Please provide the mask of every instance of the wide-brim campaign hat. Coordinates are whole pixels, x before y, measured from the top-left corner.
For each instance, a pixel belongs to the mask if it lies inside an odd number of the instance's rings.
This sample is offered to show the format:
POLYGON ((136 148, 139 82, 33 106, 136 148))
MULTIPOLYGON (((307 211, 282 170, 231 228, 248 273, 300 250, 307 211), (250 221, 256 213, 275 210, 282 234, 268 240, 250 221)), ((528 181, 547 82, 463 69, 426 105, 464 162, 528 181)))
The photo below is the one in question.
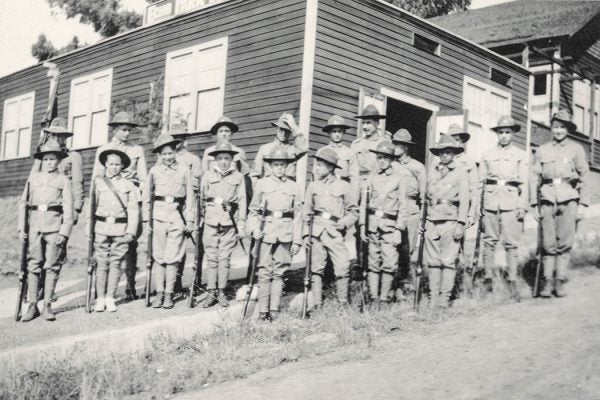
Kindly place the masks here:
POLYGON ((437 156, 442 152, 442 150, 448 149, 452 150, 455 154, 459 154, 464 152, 464 148, 462 145, 449 135, 442 135, 437 143, 429 149, 431 153, 437 156))
POLYGON ((67 122, 64 118, 58 117, 53 120, 48 128, 44 128, 43 130, 48 133, 60 135, 67 137, 73 136, 73 133, 68 130, 67 126, 67 122))
POLYGON ((54 140, 49 140, 41 146, 38 150, 34 155, 34 158, 40 160, 42 159, 44 155, 49 154, 55 154, 59 160, 63 159, 63 158, 67 157, 67 154, 61 146, 54 140))
POLYGON ((471 135, 463 129, 460 125, 456 124, 451 124, 449 127, 448 132, 442 133, 444 135, 450 135, 448 136, 458 135, 463 143, 469 142, 471 135))
POLYGON ((346 124, 344 118, 338 115, 334 115, 329 118, 329 119, 327 123, 322 129, 324 132, 329 133, 332 129, 337 127, 346 130, 352 127, 346 124))
POLYGON ((116 155, 120 157, 122 165, 123 170, 124 169, 128 168, 131 164, 131 160, 129 156, 124 152, 117 149, 108 149, 103 151, 102 151, 99 156, 99 160, 102 165, 105 166, 106 161, 109 155, 116 155))
POLYGON ((262 158, 266 162, 283 161, 289 163, 296 161, 296 157, 290 157, 286 149, 280 146, 273 148, 268 156, 262 158))
POLYGON ((370 104, 365 107, 362 112, 361 115, 356 116, 357 119, 375 119, 377 120, 386 118, 386 115, 381 114, 375 106, 370 104))
POLYGON ((175 138, 176 139, 184 140, 189 138, 192 136, 202 133, 203 132, 189 132, 187 128, 187 125, 183 123, 175 123, 177 124, 172 124, 169 128, 168 134, 175 138))
POLYGON ((211 127, 210 131, 212 134, 216 134, 218 130, 221 126, 228 126, 231 131, 231 133, 235 133, 239 131, 239 126, 236 124, 229 118, 225 116, 221 116, 215 124, 211 127))
POLYGON ((162 150, 161 149, 167 146, 170 146, 175 147, 181 143, 181 140, 175 138, 169 134, 163 134, 158 137, 154 143, 154 147, 152 151, 152 153, 158 153, 162 150))
POLYGON ((111 127, 121 125, 128 125, 132 127, 138 127, 139 125, 138 123, 134 122, 133 118, 129 115, 129 113, 125 111, 123 111, 116 113, 113 117, 113 119, 107 124, 111 127))
POLYGON ((218 143, 210 153, 208 153, 210 157, 211 156, 216 157, 218 154, 225 153, 229 154, 233 156, 239 152, 235 150, 234 150, 231 144, 227 142, 223 141, 222 141, 218 143))
POLYGON ((392 142, 395 143, 400 143, 410 145, 416 145, 416 143, 412 141, 412 137, 410 133, 407 129, 402 128, 397 131, 396 132, 392 137, 392 142))
POLYGON ((285 130, 292 131, 292 129, 286 121, 286 120, 292 114, 287 113, 283 113, 276 122, 271 122, 271 123, 273 127, 277 127, 285 130))
POLYGON ((495 126, 490 129, 496 132, 497 132, 502 129, 506 128, 510 129, 515 133, 520 131, 521 130, 521 126, 515 122, 513 118, 509 116, 503 116, 499 118, 499 119, 496 126, 495 126))
POLYGON ((576 124, 572 122, 572 116, 570 112, 566 110, 562 109, 553 115, 550 122, 552 123, 555 120, 562 122, 566 126, 569 131, 569 132, 573 132, 577 130, 577 128, 576 124))
POLYGON ((391 158, 395 157, 395 150, 394 146, 392 142, 384 141, 377 145, 376 149, 372 150, 368 150, 371 152, 377 154, 381 154, 383 155, 391 158))
POLYGON ((314 158, 325 162, 335 167, 336 168, 340 168, 338 164, 339 158, 337 154, 333 149, 325 147, 318 150, 314 156, 314 158))

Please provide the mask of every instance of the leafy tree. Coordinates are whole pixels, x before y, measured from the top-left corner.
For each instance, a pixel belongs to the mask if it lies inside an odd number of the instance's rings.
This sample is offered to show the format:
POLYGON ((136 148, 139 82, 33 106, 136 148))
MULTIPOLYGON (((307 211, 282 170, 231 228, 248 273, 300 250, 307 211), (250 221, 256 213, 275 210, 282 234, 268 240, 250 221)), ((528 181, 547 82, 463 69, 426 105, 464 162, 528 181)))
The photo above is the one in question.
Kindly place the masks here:
POLYGON ((36 43, 31 46, 31 52, 32 56, 36 58, 41 62, 53 57, 58 54, 58 50, 53 46, 52 42, 48 40, 45 34, 40 34, 36 43))
POLYGON ((408 11, 423 18, 432 18, 437 16, 444 15, 454 12, 464 11, 470 6, 471 0, 385 0, 408 11))
POLYGON ((99 33, 104 37, 109 37, 128 30, 141 26, 142 22, 142 15, 136 12, 122 9, 120 0, 47 0, 51 7, 56 7, 63 10, 66 14, 67 18, 73 18, 78 17, 81 23, 92 25, 94 30, 99 33))

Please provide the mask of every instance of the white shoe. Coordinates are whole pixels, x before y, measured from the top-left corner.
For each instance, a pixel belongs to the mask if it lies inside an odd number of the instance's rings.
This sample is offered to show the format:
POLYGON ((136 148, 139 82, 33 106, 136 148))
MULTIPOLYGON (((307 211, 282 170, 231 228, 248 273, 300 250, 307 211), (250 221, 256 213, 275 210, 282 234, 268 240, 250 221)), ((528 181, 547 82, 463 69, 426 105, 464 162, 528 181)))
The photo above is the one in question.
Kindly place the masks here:
POLYGON ((95 311, 98 312, 102 312, 104 311, 106 306, 104 298, 97 298, 96 300, 95 307, 95 311))
POLYGON ((116 306, 114 298, 110 297, 107 297, 105 303, 106 301, 106 310, 109 312, 116 312, 117 310, 117 306, 116 306))

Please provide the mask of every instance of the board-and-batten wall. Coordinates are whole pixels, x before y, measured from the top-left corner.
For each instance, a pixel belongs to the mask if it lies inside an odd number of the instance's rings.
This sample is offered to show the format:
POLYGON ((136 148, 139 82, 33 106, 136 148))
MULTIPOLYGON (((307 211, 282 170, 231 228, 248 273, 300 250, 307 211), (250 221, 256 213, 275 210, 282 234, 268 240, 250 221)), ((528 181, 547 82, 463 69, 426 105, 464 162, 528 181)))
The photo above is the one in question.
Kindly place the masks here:
MULTIPOLYGON (((463 84, 465 75, 510 92, 512 96, 512 114, 523 127, 526 123, 526 109, 528 86, 528 77, 526 72, 499 61, 493 56, 465 44, 415 18, 377 2, 366 0, 320 0, 319 4, 311 131, 311 145, 317 147, 327 143, 328 139, 321 131, 331 113, 337 113, 346 118, 353 118, 358 110, 360 87, 377 94, 382 86, 437 105, 442 109, 461 109, 463 105, 463 84), (442 49, 440 57, 412 47, 413 31, 442 44, 442 49), (499 85, 489 79, 490 65, 512 76, 512 89, 499 85)), ((516 139, 524 148, 526 135, 523 130, 516 139)), ((355 138, 355 130, 351 129, 348 140, 355 138)))
MULTIPOLYGON (((200 12, 179 16, 172 20, 129 33, 53 60, 61 71, 58 102, 58 115, 67 118, 71 80, 104 69, 113 68, 111 103, 126 99, 143 102, 148 100, 150 82, 158 79, 165 69, 165 57, 168 52, 226 36, 229 37, 224 104, 224 112, 240 125, 241 131, 233 136, 232 143, 243 147, 251 161, 260 145, 272 140, 273 131, 270 122, 276 120, 282 112, 293 112, 297 118, 300 101, 300 89, 306 4, 304 0, 277 0, 241 1, 227 2, 200 12)), ((38 65, 0 79, 0 105, 7 98, 35 90, 34 125, 31 154, 38 142, 39 126, 48 100, 48 84, 45 67, 38 65)), ((19 194, 31 166, 31 158, 0 161, 0 196, 19 194)), ((93 148, 80 151, 83 159, 86 182, 89 182, 95 152, 93 148)), ((213 137, 203 137, 191 141, 191 150, 198 153, 212 143, 213 137)), ((154 163, 149 143, 141 143, 145 148, 149 164, 154 163)), ((135 134, 131 136, 134 143, 139 138, 135 134)))

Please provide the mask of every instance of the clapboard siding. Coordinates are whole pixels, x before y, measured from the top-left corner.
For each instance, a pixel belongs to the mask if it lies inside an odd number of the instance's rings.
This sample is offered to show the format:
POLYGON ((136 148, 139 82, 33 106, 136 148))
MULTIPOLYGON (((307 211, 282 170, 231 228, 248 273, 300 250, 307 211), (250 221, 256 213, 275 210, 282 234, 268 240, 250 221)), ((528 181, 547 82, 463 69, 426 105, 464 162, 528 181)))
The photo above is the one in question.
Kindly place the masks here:
MULTIPOLYGON (((251 161, 260 145, 272 140, 273 130, 270 124, 283 112, 292 112, 297 117, 300 101, 300 90, 306 2, 302 0, 233 0, 213 7, 176 17, 168 21, 143 28, 54 59, 61 72, 58 101, 58 115, 68 116, 70 88, 72 79, 113 67, 111 100, 113 104, 121 100, 148 101, 150 82, 158 80, 165 68, 166 53, 226 36, 228 37, 228 48, 224 108, 224 113, 234 118, 241 128, 240 132, 234 135, 233 142, 243 148, 251 161)), ((0 100, 2 105, 6 98, 35 90, 34 126, 38 126, 46 107, 48 95, 46 71, 40 64, 0 79, 0 100)), ((0 162, 0 196, 15 195, 21 190, 31 165, 31 159, 0 162)), ((83 159, 86 182, 89 182, 96 148, 80 150, 83 159)), ((192 152, 201 153, 215 138, 204 136, 193 140, 189 147, 192 152)), ((131 140, 144 146, 149 166, 154 163, 155 157, 150 151, 150 145, 140 133, 133 133, 131 140)), ((32 152, 37 144, 39 132, 33 130, 32 152)), ((4 107, 0 107, 0 124, 4 107)))
MULTIPOLYGON (((463 81, 465 75, 512 93, 512 113, 518 122, 525 126, 528 85, 528 75, 526 71, 436 29, 416 18, 372 0, 319 0, 317 38, 311 125, 311 150, 327 142, 327 137, 320 132, 330 114, 337 113, 346 118, 354 117, 358 108, 360 87, 377 94, 384 87, 436 104, 442 109, 461 109, 463 102, 463 81), (413 31, 442 44, 441 56, 436 56, 412 47, 413 31), (488 79, 491 66, 513 77, 512 88, 505 88, 488 79)), ((524 131, 515 139, 524 146, 525 136, 524 131)), ((348 141, 356 134, 353 128, 348 141)))

